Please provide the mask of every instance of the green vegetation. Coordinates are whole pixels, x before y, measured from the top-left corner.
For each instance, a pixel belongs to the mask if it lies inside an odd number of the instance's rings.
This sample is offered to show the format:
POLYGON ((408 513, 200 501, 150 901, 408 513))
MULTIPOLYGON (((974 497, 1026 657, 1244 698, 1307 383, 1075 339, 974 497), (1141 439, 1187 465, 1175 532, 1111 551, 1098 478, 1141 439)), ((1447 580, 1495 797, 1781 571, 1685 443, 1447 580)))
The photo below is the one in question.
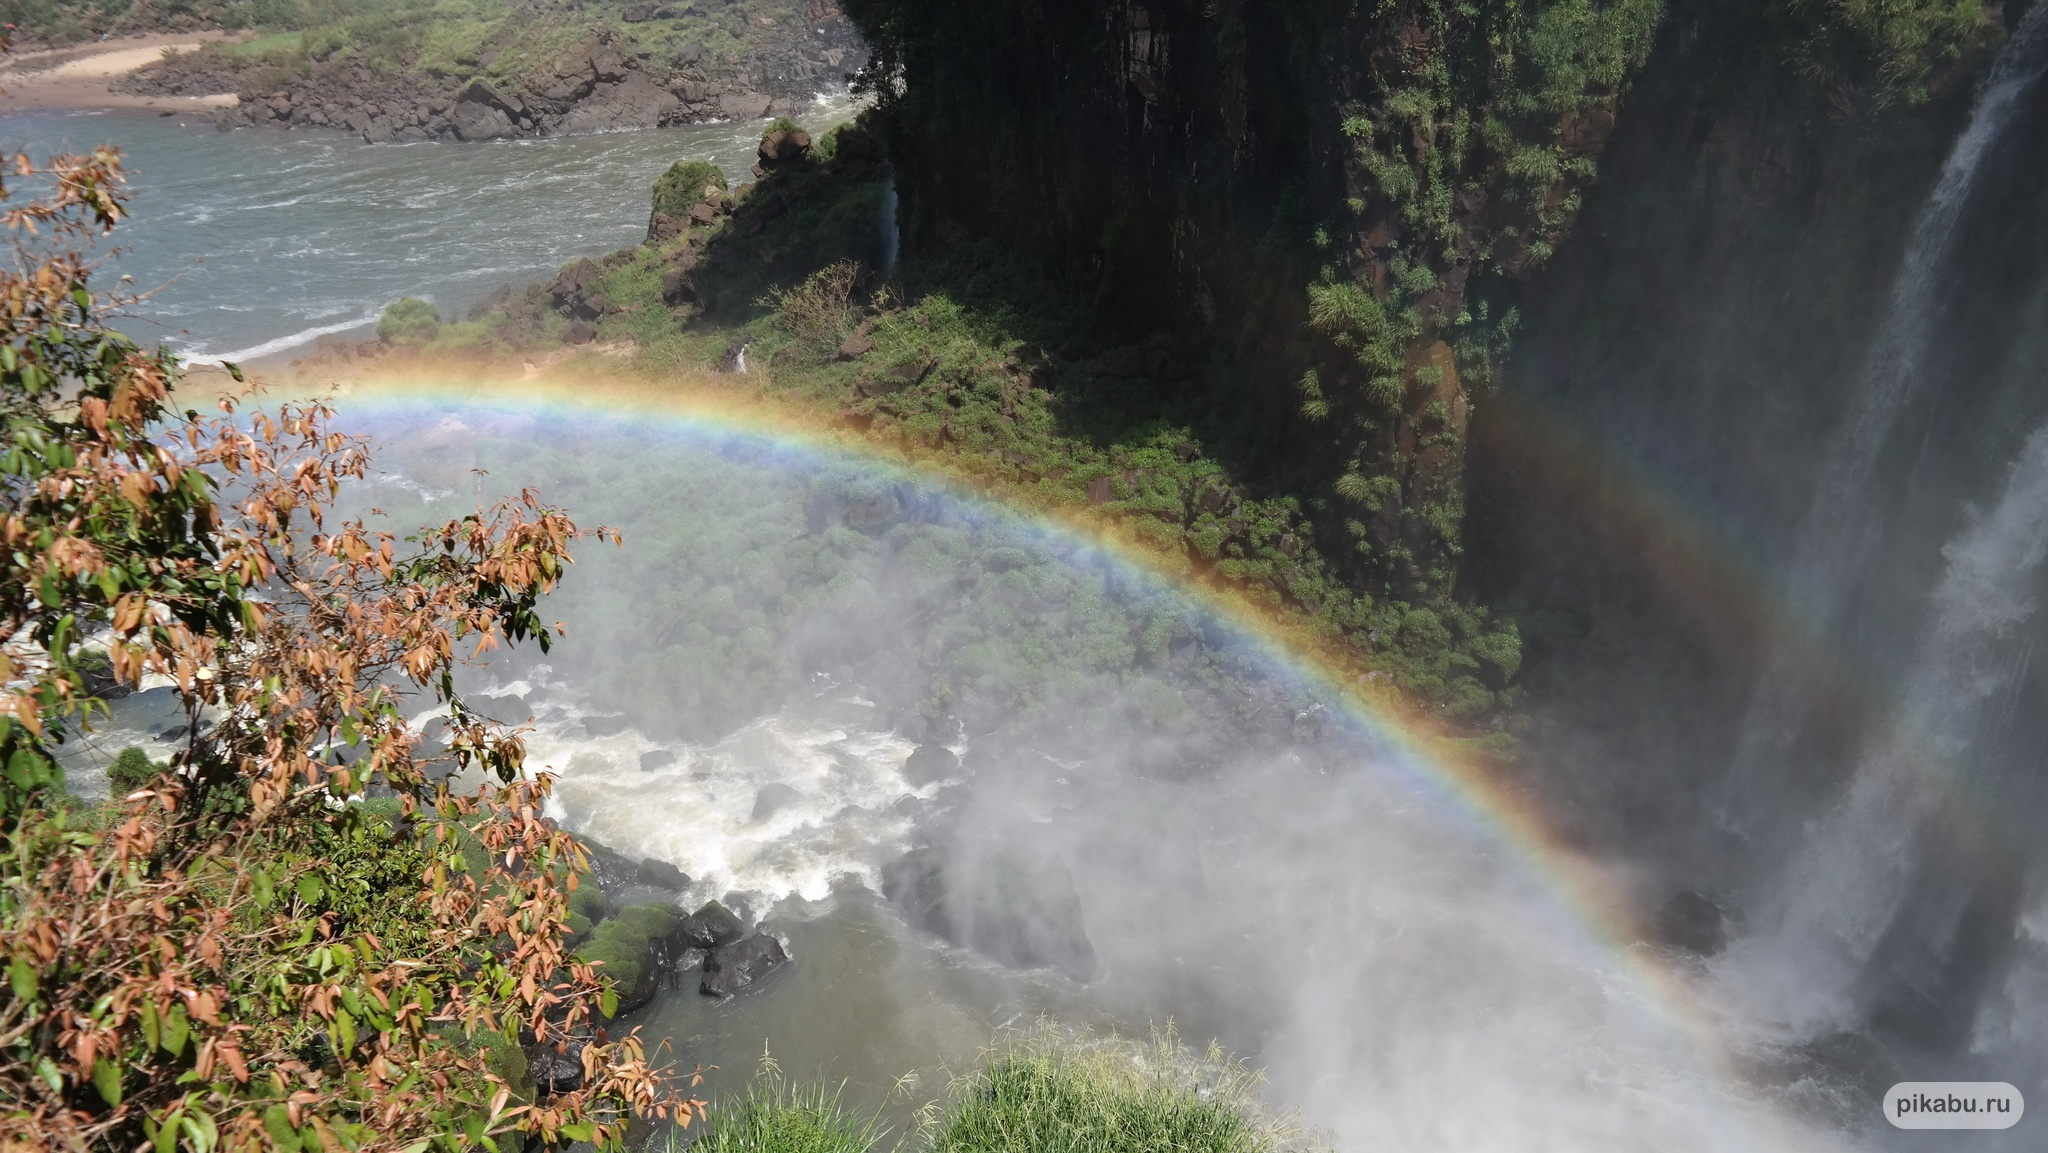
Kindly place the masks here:
MULTIPOLYGON (((843 1103, 841 1091, 821 1085, 789 1086, 771 1072, 764 1072, 752 1083, 744 1096, 722 1104, 710 1115, 708 1131, 689 1148, 699 1153, 871 1153, 886 1136, 873 1118, 862 1118, 843 1103)), ((671 1141, 670 1151, 680 1153, 681 1144, 671 1141)))
POLYGON ((169 768, 166 764, 152 761, 140 747, 129 746, 120 752, 107 769, 110 797, 119 799, 144 786, 169 768))
POLYGON ((714 188, 721 192, 729 191, 727 179, 722 171, 708 162, 700 160, 677 161, 657 179, 652 189, 652 209, 654 213, 679 218, 687 214, 690 208, 705 201, 706 189, 714 188))
POLYGON ((439 334, 441 319, 434 305, 422 299, 406 296, 387 307, 381 315, 376 327, 378 337, 390 344, 416 345, 431 342, 439 334))
MULTIPOLYGON (((954 1082, 946 1099, 920 1110, 920 1130, 895 1144, 895 1153, 1270 1153, 1281 1145, 1282 1131, 1264 1119, 1254 1094, 1259 1080, 1213 1047, 1205 1054, 1191 1053, 1169 1032, 1142 1046, 1113 1037, 1065 1036, 1048 1024, 986 1055, 986 1066, 954 1082)), ((875 1114, 864 1116, 843 1102, 841 1090, 822 1085, 788 1086, 772 1060, 764 1057, 762 1070, 744 1094, 710 1109, 708 1130, 693 1147, 705 1153, 872 1153, 889 1137, 875 1114)))

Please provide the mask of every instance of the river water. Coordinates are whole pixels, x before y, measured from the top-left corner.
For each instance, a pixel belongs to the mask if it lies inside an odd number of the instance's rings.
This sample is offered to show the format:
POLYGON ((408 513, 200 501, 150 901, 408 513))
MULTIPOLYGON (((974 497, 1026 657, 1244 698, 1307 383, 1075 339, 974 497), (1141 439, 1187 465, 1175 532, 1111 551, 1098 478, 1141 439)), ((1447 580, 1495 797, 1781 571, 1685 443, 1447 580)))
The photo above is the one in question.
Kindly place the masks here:
MULTIPOLYGON (((712 1091, 736 1088, 764 1050, 795 1076, 850 1080, 855 1100, 879 1104, 910 1074, 898 1108, 928 1100, 990 1040, 1041 1017, 1140 1034, 1172 1023, 1198 1044, 1213 1037, 1271 1075, 1270 1102, 1342 1150, 1829 1150, 1869 1132, 1874 1118, 1843 1122, 1834 1088, 1805 1075, 1745 1077, 1704 1014, 1686 1008, 1681 959, 1609 936, 1560 895, 1559 861, 1516 842, 1427 762, 1341 717, 1312 681, 1155 579, 1055 532, 843 459, 627 413, 419 397, 343 405, 343 418, 387 446, 371 498, 399 524, 459 511, 481 485, 538 485, 585 521, 622 528, 629 547, 589 551, 551 607, 571 628, 555 653, 486 667, 471 687, 517 693, 533 719, 532 760, 561 774, 556 816, 628 854, 670 860, 695 879, 683 902, 730 896, 788 943, 795 964, 765 988, 721 1004, 679 987, 635 1017, 683 1061, 717 1066, 712 1091), (1054 969, 1011 970, 912 928, 873 892, 887 862, 920 845, 944 853, 956 875, 1017 883, 1006 861, 1052 862, 1074 895, 1099 968, 1084 982, 1054 969), (945 741, 965 758, 949 779, 913 784, 903 763, 920 740, 945 741), (773 784, 795 799, 764 816, 761 790, 773 784)), ((153 117, 107 116, 0 120, 8 147, 121 145, 137 181, 126 254, 107 271, 162 290, 134 307, 133 334, 170 341, 193 358, 252 357, 368 320, 399 294, 426 295, 453 311, 495 287, 637 239, 649 184, 671 161, 696 155, 741 168, 758 124, 478 146, 365 146, 335 135, 216 133, 153 117)), ((174 720, 148 693, 132 699, 92 748, 161 747, 174 720)), ((74 787, 91 789, 95 756, 79 751, 74 787)))
MULTIPOLYGON (((651 183, 674 160, 710 159, 736 184, 749 179, 760 123, 731 123, 473 145, 369 145, 344 133, 252 130, 220 134, 207 120, 128 111, 0 116, 0 150, 37 156, 113 144, 121 149, 131 183, 133 219, 114 234, 123 251, 116 269, 150 297, 133 305, 123 328, 143 343, 165 342, 194 360, 249 360, 373 323, 385 305, 406 294, 428 298, 452 317, 498 285, 531 281, 575 257, 624 248, 645 234, 651 183)), ((816 130, 838 123, 855 109, 846 97, 820 99, 802 119, 816 130)))

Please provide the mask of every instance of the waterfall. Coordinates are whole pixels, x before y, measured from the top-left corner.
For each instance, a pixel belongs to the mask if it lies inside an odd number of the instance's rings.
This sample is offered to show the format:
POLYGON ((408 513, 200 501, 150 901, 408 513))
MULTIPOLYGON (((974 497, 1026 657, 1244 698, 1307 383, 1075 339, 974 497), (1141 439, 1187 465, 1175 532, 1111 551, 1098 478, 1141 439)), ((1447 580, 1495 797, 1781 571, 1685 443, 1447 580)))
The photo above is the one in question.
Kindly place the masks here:
MULTIPOLYGON (((1733 962, 1743 991, 1775 1018, 1804 1029, 1858 1025, 1862 1012, 1858 982, 1931 853, 1944 852, 1941 838, 1976 840, 1953 829, 1929 830, 1930 819, 1960 792, 1987 789, 1974 758, 2010 717, 2009 696, 2025 675, 2031 647, 2026 626, 2038 607, 2034 596, 2048 544, 2048 426, 2027 439, 1994 509, 1975 518, 1943 549, 1947 570, 1931 597, 1933 623, 1921 648, 1897 721, 1864 758, 1843 801, 1814 825, 1785 879, 1770 935, 1750 942, 1733 962)), ((1969 902, 1949 900, 1951 923, 1969 902)), ((1946 946, 1937 940, 1919 947, 1939 952, 1946 946)))
MULTIPOLYGON (((1963 133, 1959 136, 1914 224, 1886 314, 1864 363, 1861 388, 1845 421, 1830 439, 1785 586, 1788 616, 1824 644, 1837 636, 1843 597, 1862 568, 1879 534, 1868 494, 1880 454, 1899 417, 1925 384, 1923 367, 1937 325, 1939 301, 1951 279, 1955 240, 1973 197, 1984 161, 2006 134, 2048 66, 2048 3, 2031 7, 1993 65, 1963 133)), ((1754 815, 1772 803, 1757 777, 1778 770, 1803 724, 1807 705, 1797 645, 1786 645, 1772 653, 1753 693, 1727 780, 1724 817, 1740 835, 1751 835, 1754 815)))
POLYGON ((893 175, 888 180, 882 197, 880 227, 883 246, 881 268, 884 275, 893 270, 898 258, 900 249, 899 196, 893 175))

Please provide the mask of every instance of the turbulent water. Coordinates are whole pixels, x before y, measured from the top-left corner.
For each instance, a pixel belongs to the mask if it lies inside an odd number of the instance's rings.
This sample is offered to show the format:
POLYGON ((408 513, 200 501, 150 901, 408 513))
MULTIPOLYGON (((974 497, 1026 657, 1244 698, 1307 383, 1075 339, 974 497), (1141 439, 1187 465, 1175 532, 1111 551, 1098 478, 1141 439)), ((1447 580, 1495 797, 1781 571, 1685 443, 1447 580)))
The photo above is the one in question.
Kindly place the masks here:
MULTIPOLYGON (((250 359, 295 348, 324 333, 360 330, 401 295, 424 296, 452 318, 495 287, 542 277, 571 258, 625 248, 645 235, 651 182, 674 160, 700 158, 718 164, 734 183, 747 180, 761 126, 753 122, 473 145, 371 145, 339 132, 253 130, 220 134, 202 117, 183 121, 140 112, 0 116, 0 151, 86 151, 107 142, 120 146, 132 184, 131 221, 116 234, 124 253, 117 266, 147 298, 132 306, 124 329, 143 342, 164 341, 197 360, 250 359)), ((817 129, 839 122, 853 109, 847 98, 833 96, 802 118, 817 129)))

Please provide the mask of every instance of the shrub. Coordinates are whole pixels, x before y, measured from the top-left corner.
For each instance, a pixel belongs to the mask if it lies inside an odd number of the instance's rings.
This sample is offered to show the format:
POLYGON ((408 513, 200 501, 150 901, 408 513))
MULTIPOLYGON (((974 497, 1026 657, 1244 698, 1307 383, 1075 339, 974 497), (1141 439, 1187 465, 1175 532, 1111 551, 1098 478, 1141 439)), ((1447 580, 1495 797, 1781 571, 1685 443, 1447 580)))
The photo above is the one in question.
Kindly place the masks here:
POLYGON ((853 315, 853 295, 866 272, 856 261, 842 260, 820 269, 794 288, 772 292, 764 301, 777 310, 779 323, 800 341, 815 345, 835 344, 853 315))
POLYGON ((129 746, 121 751, 107 770, 109 793, 112 798, 119 799, 146 785, 149 781, 167 769, 167 765, 151 761, 141 747, 129 746))
POLYGON ((652 185, 652 209, 657 214, 680 218, 693 206, 704 201, 706 188, 715 188, 722 192, 729 190, 727 178, 719 168, 702 159, 675 162, 652 185))
POLYGON ((387 307, 378 321, 377 332, 379 338, 390 344, 426 344, 439 335, 441 320, 434 305, 420 298, 405 297, 387 307))

